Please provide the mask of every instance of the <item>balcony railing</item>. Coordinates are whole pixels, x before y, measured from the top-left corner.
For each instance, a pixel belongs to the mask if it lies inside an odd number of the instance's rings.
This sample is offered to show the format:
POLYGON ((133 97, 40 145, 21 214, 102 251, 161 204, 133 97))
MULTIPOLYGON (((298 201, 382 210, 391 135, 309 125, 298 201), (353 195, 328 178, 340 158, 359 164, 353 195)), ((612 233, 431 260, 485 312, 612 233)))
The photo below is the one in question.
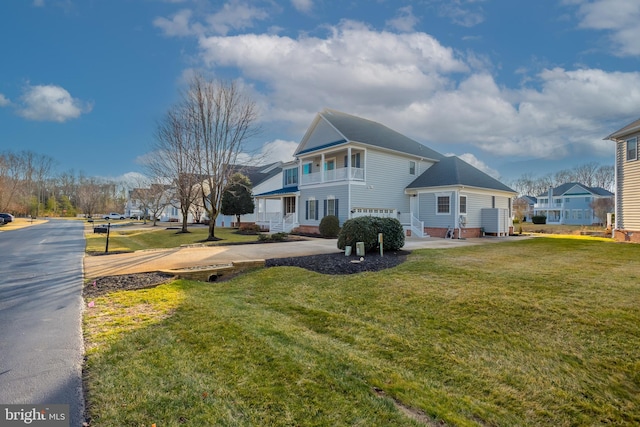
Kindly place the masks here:
POLYGON ((324 182, 330 182, 351 180, 364 181, 364 168, 357 168, 353 167, 351 168, 340 168, 307 174, 303 174, 301 182, 302 185, 324 182), (351 172, 349 175, 349 169, 351 172))

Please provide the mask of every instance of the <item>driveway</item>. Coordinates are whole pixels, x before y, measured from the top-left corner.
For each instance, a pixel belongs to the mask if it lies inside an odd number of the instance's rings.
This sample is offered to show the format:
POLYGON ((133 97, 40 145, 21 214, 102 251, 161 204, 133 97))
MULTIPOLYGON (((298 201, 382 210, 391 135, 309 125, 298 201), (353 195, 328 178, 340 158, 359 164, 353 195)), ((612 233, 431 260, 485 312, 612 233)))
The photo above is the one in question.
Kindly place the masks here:
POLYGON ((82 222, 53 220, 46 223, 0 233, 0 251, 3 255, 0 265, 0 404, 70 404, 70 426, 82 425, 83 404, 82 383, 83 342, 81 329, 82 289, 82 261, 85 246, 82 222))
MULTIPOLYGON (((274 243, 233 245, 225 246, 192 246, 169 249, 147 250, 121 254, 111 254, 85 257, 85 276, 92 279, 99 277, 124 274, 130 274, 166 270, 174 270, 186 268, 229 264, 235 261, 260 260, 338 252, 336 239, 308 238, 302 241, 274 243)), ((403 249, 410 250, 425 248, 446 248, 506 241, 516 238, 489 238, 458 240, 435 238, 408 238, 403 249)))

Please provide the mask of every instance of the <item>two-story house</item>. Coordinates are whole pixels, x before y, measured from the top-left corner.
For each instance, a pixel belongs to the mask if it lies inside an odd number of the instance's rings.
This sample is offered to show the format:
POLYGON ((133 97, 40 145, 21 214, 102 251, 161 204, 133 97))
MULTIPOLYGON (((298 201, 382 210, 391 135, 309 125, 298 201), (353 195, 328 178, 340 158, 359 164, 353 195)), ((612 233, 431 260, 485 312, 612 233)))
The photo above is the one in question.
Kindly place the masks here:
POLYGON ((490 234, 508 235, 511 226, 511 200, 517 193, 502 183, 456 157, 447 157, 379 123, 330 109, 326 109, 317 114, 294 153, 296 160, 283 166, 282 187, 265 193, 254 192, 257 201, 277 200, 282 224, 278 229, 288 230, 295 228, 302 232, 317 233, 319 224, 324 216, 335 215, 342 222, 358 216, 385 216, 399 219, 408 232, 417 235, 468 237, 480 236, 483 231, 490 234))
POLYGON ((640 163, 638 153, 638 141, 640 137, 640 119, 639 119, 609 135, 605 139, 615 142, 615 215, 613 236, 616 240, 640 242, 640 163))
POLYGON ((546 216, 546 224, 552 224, 579 225, 591 225, 602 222, 594 213, 592 205, 597 199, 614 197, 613 193, 605 189, 598 187, 588 187, 579 183, 572 182, 563 184, 554 188, 549 188, 548 192, 542 194, 537 197, 537 201, 534 206, 534 215, 541 215, 546 216))

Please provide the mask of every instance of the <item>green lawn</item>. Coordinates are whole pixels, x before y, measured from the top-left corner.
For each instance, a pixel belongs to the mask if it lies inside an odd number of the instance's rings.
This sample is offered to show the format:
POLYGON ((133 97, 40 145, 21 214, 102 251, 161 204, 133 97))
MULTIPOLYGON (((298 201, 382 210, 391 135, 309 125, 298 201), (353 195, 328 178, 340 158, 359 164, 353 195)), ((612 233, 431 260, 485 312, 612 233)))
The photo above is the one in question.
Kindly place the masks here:
POLYGON ((95 307, 86 309, 84 321, 87 353, 86 378, 89 408, 95 426, 212 426, 378 426, 461 425, 519 426, 640 425, 640 246, 594 239, 540 238, 452 249, 415 251, 403 265, 387 271, 335 277, 287 267, 264 269, 219 284, 179 281, 153 289, 114 293, 95 300, 95 307))
MULTIPOLYGON (((216 227, 215 236, 221 240, 210 242, 206 242, 208 235, 208 228, 200 226, 201 227, 189 227, 189 233, 181 233, 179 229, 169 229, 165 227, 127 228, 111 227, 109 235, 109 252, 133 251, 154 248, 171 248, 183 245, 203 243, 209 245, 256 242, 258 239, 257 235, 240 235, 235 228, 216 227)), ((87 228, 86 239, 86 251, 90 253, 95 252, 104 252, 106 244, 106 234, 94 234, 91 228, 87 228)))

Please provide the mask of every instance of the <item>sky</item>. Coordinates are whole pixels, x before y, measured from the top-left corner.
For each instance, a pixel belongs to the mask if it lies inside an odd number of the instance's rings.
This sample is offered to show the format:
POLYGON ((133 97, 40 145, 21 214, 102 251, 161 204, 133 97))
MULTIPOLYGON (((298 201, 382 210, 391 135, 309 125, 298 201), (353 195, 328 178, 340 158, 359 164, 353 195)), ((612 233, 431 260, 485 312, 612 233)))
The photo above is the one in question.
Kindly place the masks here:
POLYGON ((444 154, 457 156, 507 183, 526 174, 539 176, 591 162, 614 165, 614 143, 602 139, 640 116, 640 0, 342 0, 3 0, 0 4, 0 152, 26 150, 53 158, 55 171, 116 179, 144 172, 143 159, 151 151, 158 122, 177 101, 194 71, 215 79, 235 79, 257 104, 261 134, 247 143, 248 149, 264 152, 269 161, 288 160, 317 113, 327 107, 380 122, 444 154))

